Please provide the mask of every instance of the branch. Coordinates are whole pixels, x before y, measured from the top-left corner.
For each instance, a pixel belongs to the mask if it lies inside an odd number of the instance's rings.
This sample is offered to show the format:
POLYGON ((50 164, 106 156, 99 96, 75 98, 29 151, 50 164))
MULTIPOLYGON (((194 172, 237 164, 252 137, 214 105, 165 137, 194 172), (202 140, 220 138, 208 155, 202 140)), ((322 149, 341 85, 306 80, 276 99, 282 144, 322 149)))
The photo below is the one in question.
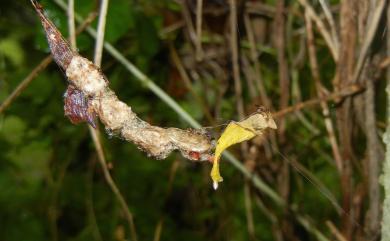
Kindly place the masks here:
POLYGON ((65 72, 70 85, 75 87, 72 91, 66 93, 66 113, 73 123, 77 123, 84 120, 94 126, 94 118, 98 117, 105 126, 107 131, 128 141, 133 142, 141 149, 153 157, 159 159, 165 159, 173 150, 179 150, 184 157, 191 160, 209 160, 211 157, 211 151, 214 145, 208 135, 201 130, 193 129, 184 130, 176 128, 162 128, 157 126, 153 126, 137 117, 137 115, 124 102, 120 101, 113 91, 108 86, 108 80, 97 66, 71 49, 69 45, 58 30, 51 21, 47 19, 43 12, 42 7, 34 0, 31 1, 40 18, 46 34, 53 57, 56 62, 65 72))
POLYGON ((339 98, 343 98, 354 95, 364 90, 364 87, 361 86, 356 84, 354 84, 344 88, 339 91, 337 91, 322 97, 323 98, 316 98, 305 101, 298 103, 297 104, 278 111, 271 115, 275 118, 281 118, 287 114, 309 107, 318 105, 319 104, 324 101, 326 102, 339 99, 339 98))
MULTIPOLYGON (((52 62, 53 58, 51 55, 49 55, 43 59, 28 75, 28 76, 24 78, 12 92, 0 105, 0 114, 6 110, 12 103, 29 85, 42 70, 43 70, 52 62)), ((76 35, 80 34, 83 31, 88 27, 95 18, 96 16, 96 12, 93 12, 89 14, 89 15, 85 20, 84 19, 78 28, 77 27, 76 35)))
MULTIPOLYGON (((133 216, 126 201, 113 179, 109 171, 106 161, 100 137, 100 133, 98 129, 95 129, 89 126, 89 130, 93 140, 98 156, 99 161, 102 167, 105 179, 116 197, 122 208, 124 212, 126 218, 129 224, 129 228, 132 241, 137 241, 138 239, 133 216)), ((109 0, 102 0, 101 3, 99 14, 98 29, 96 41, 95 45, 94 64, 99 67, 101 66, 101 63, 103 51, 103 47, 105 31, 106 20, 109 0)))

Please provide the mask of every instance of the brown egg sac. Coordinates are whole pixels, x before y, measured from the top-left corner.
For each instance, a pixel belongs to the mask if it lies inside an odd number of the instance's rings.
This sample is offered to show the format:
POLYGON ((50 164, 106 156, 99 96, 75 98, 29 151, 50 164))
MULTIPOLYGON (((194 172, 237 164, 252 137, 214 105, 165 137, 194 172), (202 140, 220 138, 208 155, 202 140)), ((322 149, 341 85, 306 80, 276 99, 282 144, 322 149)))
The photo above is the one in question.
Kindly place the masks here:
POLYGON ((77 124, 83 122, 89 123, 92 127, 96 128, 96 124, 95 119, 96 114, 94 112, 89 106, 89 101, 82 91, 76 89, 73 85, 69 85, 64 95, 64 112, 65 114, 73 124, 77 124))

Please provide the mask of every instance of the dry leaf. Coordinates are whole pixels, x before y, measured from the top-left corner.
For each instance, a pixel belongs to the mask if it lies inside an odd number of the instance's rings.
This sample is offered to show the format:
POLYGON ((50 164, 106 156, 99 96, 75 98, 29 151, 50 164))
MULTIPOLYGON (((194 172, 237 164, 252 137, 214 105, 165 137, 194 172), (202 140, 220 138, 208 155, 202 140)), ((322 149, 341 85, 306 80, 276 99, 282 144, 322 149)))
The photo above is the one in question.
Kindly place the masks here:
POLYGON ((219 160, 223 151, 232 145, 245 141, 249 140, 257 135, 261 135, 266 128, 277 129, 276 124, 271 115, 270 112, 259 109, 258 111, 247 118, 239 122, 231 122, 224 131, 218 140, 217 144, 211 173, 211 177, 213 181, 213 185, 214 189, 218 189, 218 183, 224 181, 220 174, 219 167, 219 160))

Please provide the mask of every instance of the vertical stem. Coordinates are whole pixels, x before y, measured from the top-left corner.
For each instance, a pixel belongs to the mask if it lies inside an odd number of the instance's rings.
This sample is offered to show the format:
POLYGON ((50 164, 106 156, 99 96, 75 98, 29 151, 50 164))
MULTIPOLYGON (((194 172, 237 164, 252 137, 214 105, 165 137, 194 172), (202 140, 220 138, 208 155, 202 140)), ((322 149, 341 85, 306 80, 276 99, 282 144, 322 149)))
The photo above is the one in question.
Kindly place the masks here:
MULTIPOLYGON (((102 167, 105 179, 119 202, 124 212, 125 216, 128 221, 132 241, 137 241, 137 236, 134 222, 132 213, 131 213, 127 204, 119 189, 112 178, 110 173, 108 169, 103 149, 99 135, 99 131, 89 126, 89 129, 97 152, 99 161, 102 167)), ((101 3, 99 15, 98 28, 95 46, 94 60, 94 64, 100 67, 102 58, 103 51, 105 30, 106 20, 108 5, 109 0, 101 0, 101 3)))
POLYGON ((68 7, 67 11, 68 17, 68 23, 69 35, 70 43, 72 50, 76 50, 76 45, 77 47, 76 40, 75 22, 74 19, 74 0, 68 0, 68 7))
POLYGON ((230 32, 231 36, 230 37, 230 41, 232 54, 233 74, 235 90, 237 105, 238 114, 240 119, 244 117, 244 111, 242 95, 242 88, 241 83, 239 66, 238 59, 237 35, 237 17, 236 0, 229 0, 230 8, 230 28, 231 26, 230 32))
POLYGON ((380 189, 378 180, 379 174, 379 168, 380 154, 379 145, 380 145, 377 134, 376 122, 375 109, 375 93, 373 80, 369 75, 366 82, 365 103, 365 122, 367 134, 368 167, 368 186, 369 204, 369 208, 367 214, 368 220, 368 235, 371 237, 376 234, 380 227, 380 189))
POLYGON ((90 158, 88 166, 88 170, 86 174, 86 201, 87 219, 91 226, 91 229, 92 235, 95 241, 103 241, 100 231, 98 227, 97 221, 94 208, 93 195, 93 175, 95 168, 95 162, 96 164, 95 158, 90 158))
MULTIPOLYGON (((71 49, 75 51, 77 50, 76 33, 74 30, 75 25, 74 4, 74 0, 69 0, 68 5, 67 14, 68 12, 68 25, 69 31, 70 37, 69 35, 71 49)), ((102 157, 104 161, 104 155, 103 153, 101 144, 99 139, 95 140, 96 132, 96 130, 90 126, 89 127, 90 133, 95 144, 95 148, 99 158, 99 161, 102 157)), ((94 214, 93 207, 93 205, 89 206, 87 206, 90 217, 90 218, 94 220, 92 221, 94 229, 93 232, 94 235, 97 240, 101 240, 101 236, 96 222, 96 218, 94 214)), ((93 200, 91 195, 91 199, 90 202, 93 203, 93 200)), ((91 183, 91 190, 92 188, 92 181, 91 183)))
POLYGON ((197 0, 196 19, 196 33, 197 37, 196 46, 196 60, 199 61, 203 58, 202 45, 202 14, 203 4, 203 0, 197 0))
MULTIPOLYGON (((390 182, 390 66, 387 69, 387 86, 386 90, 387 94, 387 128, 385 133, 383 137, 383 140, 386 145, 386 151, 385 160, 383 168, 383 174, 384 196, 383 208, 382 231, 382 236, 381 241, 390 241, 390 182)), ((390 34, 387 30, 387 54, 390 55, 390 34)), ((387 26, 390 26, 390 6, 388 6, 387 13, 387 26)))
POLYGON ((256 42, 255 37, 253 32, 251 20, 248 13, 247 12, 244 16, 244 22, 249 43, 250 51, 250 56, 253 66, 255 74, 256 86, 259 92, 261 100, 262 100, 262 104, 266 106, 267 108, 272 109, 272 104, 266 92, 263 79, 262 78, 262 74, 260 70, 260 64, 258 58, 258 53, 256 47, 256 42))
POLYGON ((109 0, 101 0, 101 4, 100 8, 98 25, 96 42, 95 44, 95 48, 94 61, 95 65, 100 66, 101 64, 102 54, 104 41, 105 29, 107 12, 109 0))
POLYGON ((90 133, 92 137, 98 156, 99 161, 102 167, 104 175, 106 181, 109 186, 122 207, 122 208, 129 223, 129 227, 131 235, 131 240, 136 241, 137 241, 137 238, 135 226, 132 213, 131 213, 127 204, 119 189, 112 178, 107 166, 105 158, 98 131, 89 126, 90 133))
MULTIPOLYGON (((317 91, 318 98, 324 98, 324 94, 322 91, 322 87, 320 75, 318 67, 318 63, 316 53, 316 48, 314 42, 314 37, 312 25, 312 21, 307 10, 305 12, 305 16, 307 33, 307 37, 310 67, 317 91)), ((330 117, 330 111, 328 106, 325 101, 321 101, 320 103, 322 111, 324 118, 325 126, 327 130, 330 144, 331 144, 333 154, 335 161, 336 167, 340 173, 342 169, 342 160, 334 129, 332 121, 330 117)))
POLYGON ((247 225, 248 233, 249 235, 251 240, 256 240, 255 232, 255 228, 253 215, 252 204, 252 197, 250 189, 250 186, 248 181, 246 181, 244 187, 245 205, 245 209, 247 220, 247 225))
MULTIPOLYGON (((352 236, 354 227, 352 220, 354 220, 354 215, 352 212, 352 195, 354 191, 352 179, 352 159, 354 155, 352 145, 352 132, 354 121, 351 116, 352 106, 352 100, 348 97, 337 110, 337 121, 339 132, 342 155, 342 170, 340 174, 341 180, 341 187, 343 208, 345 211, 342 218, 343 233, 347 240, 352 240, 352 236)), ((340 89, 352 83, 356 57, 357 34, 356 23, 357 8, 355 0, 346 0, 341 2, 340 19, 340 36, 341 40, 340 47, 339 60, 337 64, 337 74, 339 81, 334 81, 338 84, 333 88, 340 89)))
MULTIPOLYGON (((280 90, 280 109, 285 109, 288 105, 290 94, 289 90, 290 88, 290 83, 288 73, 288 67, 285 54, 285 18, 284 14, 285 6, 285 0, 278 0, 276 8, 275 27, 275 32, 276 36, 275 42, 277 50, 277 57, 279 70, 278 70, 280 90)), ((280 136, 283 143, 285 128, 286 128, 285 119, 282 119, 278 127, 280 136)))

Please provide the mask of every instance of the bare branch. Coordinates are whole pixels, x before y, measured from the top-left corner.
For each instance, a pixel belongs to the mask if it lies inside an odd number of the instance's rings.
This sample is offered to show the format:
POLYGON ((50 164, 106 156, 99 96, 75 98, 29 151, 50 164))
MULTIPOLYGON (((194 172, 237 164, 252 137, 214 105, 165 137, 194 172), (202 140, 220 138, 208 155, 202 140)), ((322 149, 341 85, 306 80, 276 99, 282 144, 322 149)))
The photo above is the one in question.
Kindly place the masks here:
POLYGON ((88 99, 88 106, 93 113, 100 119, 110 133, 117 135, 124 139, 135 143, 138 147, 157 159, 161 159, 166 158, 173 150, 179 150, 184 157, 193 160, 206 160, 210 159, 210 154, 213 147, 213 144, 207 134, 199 130, 192 129, 184 130, 173 128, 164 128, 153 126, 138 118, 129 106, 119 100, 115 94, 108 86, 108 80, 96 65, 87 59, 83 58, 76 52, 71 50, 69 45, 51 21, 47 19, 43 13, 42 7, 36 2, 32 2, 40 17, 45 30, 51 51, 55 60, 60 67, 65 70, 69 82, 82 92, 88 99))

